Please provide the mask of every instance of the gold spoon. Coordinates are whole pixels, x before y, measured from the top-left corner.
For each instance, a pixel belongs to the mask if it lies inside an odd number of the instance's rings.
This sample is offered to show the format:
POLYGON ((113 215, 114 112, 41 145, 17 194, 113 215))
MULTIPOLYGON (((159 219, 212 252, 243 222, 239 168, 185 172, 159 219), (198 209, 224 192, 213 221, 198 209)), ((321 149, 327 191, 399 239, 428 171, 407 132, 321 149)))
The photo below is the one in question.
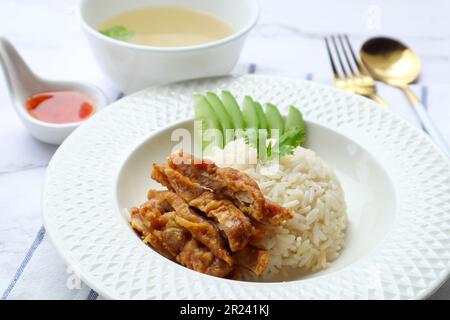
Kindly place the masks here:
POLYGON ((378 80, 397 87, 404 91, 412 105, 414 110, 421 121, 425 129, 435 142, 448 154, 450 154, 450 149, 448 144, 430 118, 425 108, 417 96, 411 90, 408 85, 416 80, 419 76, 421 64, 419 58, 410 48, 398 41, 390 38, 379 37, 370 39, 363 44, 360 53, 361 59, 367 68, 372 77, 378 80))

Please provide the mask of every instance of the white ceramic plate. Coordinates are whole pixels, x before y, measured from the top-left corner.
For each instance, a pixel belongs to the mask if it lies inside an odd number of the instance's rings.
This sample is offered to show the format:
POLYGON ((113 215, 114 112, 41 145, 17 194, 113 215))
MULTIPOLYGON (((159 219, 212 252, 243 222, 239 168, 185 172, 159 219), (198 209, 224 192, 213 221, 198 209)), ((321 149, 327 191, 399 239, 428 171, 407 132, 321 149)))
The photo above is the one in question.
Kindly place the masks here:
POLYGON ((60 253, 88 285, 107 298, 136 299, 355 299, 415 299, 427 297, 444 282, 450 271, 450 162, 426 136, 389 111, 366 99, 314 83, 273 77, 245 76, 193 81, 162 87, 152 88, 121 100, 98 114, 74 132, 58 150, 48 168, 43 197, 43 211, 47 230, 60 253), (141 242, 128 225, 122 210, 145 201, 147 190, 153 185, 149 178, 152 162, 163 161, 176 143, 170 140, 173 128, 190 128, 192 124, 192 92, 228 89, 240 99, 247 94, 262 102, 273 102, 285 112, 291 103, 299 106, 308 120, 308 147, 314 150, 336 170, 345 191, 349 218, 348 243, 341 256, 326 270, 301 279, 275 283, 252 283, 220 279, 194 272, 165 259, 141 242))

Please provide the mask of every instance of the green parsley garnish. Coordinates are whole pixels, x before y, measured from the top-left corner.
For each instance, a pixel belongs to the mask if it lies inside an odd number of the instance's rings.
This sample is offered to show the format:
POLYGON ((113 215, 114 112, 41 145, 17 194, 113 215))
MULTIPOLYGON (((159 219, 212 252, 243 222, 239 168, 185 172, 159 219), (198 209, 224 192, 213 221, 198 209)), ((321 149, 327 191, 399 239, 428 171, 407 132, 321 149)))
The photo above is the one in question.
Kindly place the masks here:
POLYGON ((126 41, 130 39, 134 36, 135 36, 135 32, 129 31, 126 27, 122 26, 115 26, 106 30, 100 31, 102 34, 117 40, 126 41))

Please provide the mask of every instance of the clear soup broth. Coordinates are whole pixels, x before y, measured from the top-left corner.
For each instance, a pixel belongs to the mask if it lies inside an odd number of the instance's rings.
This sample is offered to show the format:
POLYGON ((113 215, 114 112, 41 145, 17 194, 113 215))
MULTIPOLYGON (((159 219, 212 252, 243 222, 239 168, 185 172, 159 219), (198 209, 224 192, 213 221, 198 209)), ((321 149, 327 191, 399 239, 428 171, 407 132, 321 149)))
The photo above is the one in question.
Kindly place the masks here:
POLYGON ((99 31, 104 34, 115 39, 135 44, 160 47, 177 47, 198 45, 219 40, 225 38, 233 33, 233 29, 231 25, 225 21, 217 17, 207 13, 182 7, 168 6, 162 7, 150 7, 124 12, 107 20, 100 26, 99 31))

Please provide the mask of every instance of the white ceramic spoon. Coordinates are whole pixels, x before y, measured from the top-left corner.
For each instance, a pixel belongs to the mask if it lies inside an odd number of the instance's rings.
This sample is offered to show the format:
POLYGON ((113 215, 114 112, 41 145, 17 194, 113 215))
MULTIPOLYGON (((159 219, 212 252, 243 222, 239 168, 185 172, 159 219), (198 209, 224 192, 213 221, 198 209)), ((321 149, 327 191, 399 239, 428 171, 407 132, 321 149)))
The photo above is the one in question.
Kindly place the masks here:
POLYGON ((39 93, 55 91, 76 91, 81 93, 92 99, 94 103, 95 112, 97 112, 107 104, 107 100, 102 92, 92 85, 76 82, 54 81, 46 80, 39 77, 33 73, 11 43, 6 39, 0 37, 0 64, 3 68, 12 103, 20 118, 24 125, 35 138, 44 142, 57 145, 61 144, 67 136, 84 121, 64 124, 54 124, 41 121, 35 118, 29 114, 26 108, 26 102, 29 97, 39 93))

